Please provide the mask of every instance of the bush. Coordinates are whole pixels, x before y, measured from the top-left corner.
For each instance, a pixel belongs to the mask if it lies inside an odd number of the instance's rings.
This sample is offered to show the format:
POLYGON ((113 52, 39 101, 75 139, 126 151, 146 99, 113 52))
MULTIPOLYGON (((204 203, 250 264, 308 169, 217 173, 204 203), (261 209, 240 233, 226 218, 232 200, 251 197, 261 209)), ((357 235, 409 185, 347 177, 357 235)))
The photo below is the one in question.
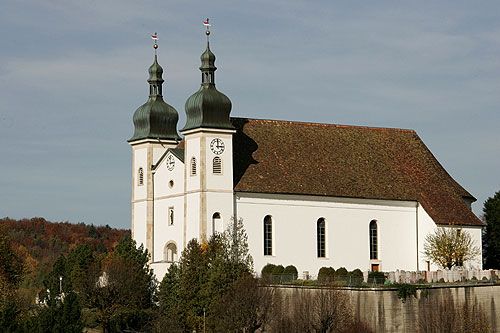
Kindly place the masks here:
POLYGON ((296 280, 298 277, 298 272, 296 267, 292 265, 289 265, 284 269, 283 274, 286 275, 287 280, 296 280))
POLYGON ((331 267, 321 267, 318 273, 317 281, 322 284, 326 283, 330 283, 334 281, 335 274, 335 270, 331 267))
POLYGON ((350 277, 351 285, 361 285, 364 281, 363 273, 360 269, 356 269, 351 272, 350 273, 350 277))
POLYGON ((261 272, 261 276, 264 277, 272 275, 274 270, 276 266, 273 264, 268 263, 262 268, 261 272))
POLYGON ((348 282, 349 278, 349 274, 346 268, 344 267, 340 267, 340 268, 336 270, 334 275, 336 281, 341 281, 348 282))
POLYGON ((273 275, 279 275, 283 274, 284 270, 284 266, 282 265, 278 265, 276 266, 275 266, 272 272, 273 275))
POLYGON ((407 298, 408 298, 412 297, 417 298, 417 289, 416 285, 404 283, 399 284, 399 283, 394 285, 397 289, 397 295, 400 300, 404 303, 406 302, 407 298))
POLYGON ((371 284, 384 284, 386 279, 385 276, 386 275, 382 272, 378 272, 374 271, 375 272, 369 272, 368 277, 368 283, 371 284))

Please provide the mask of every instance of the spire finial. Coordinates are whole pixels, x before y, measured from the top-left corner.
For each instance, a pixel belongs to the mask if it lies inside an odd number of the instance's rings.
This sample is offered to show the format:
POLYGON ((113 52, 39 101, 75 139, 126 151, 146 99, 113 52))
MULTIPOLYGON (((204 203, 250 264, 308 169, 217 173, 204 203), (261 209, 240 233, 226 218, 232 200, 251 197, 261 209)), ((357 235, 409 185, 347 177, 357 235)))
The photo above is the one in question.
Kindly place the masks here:
POLYGON ((155 33, 151 35, 151 37, 153 41, 154 42, 153 47, 155 51, 155 55, 156 57, 158 46, 158 42, 157 44, 158 39, 158 35, 156 31, 155 33))
POLYGON ((210 30, 211 24, 209 22, 209 18, 205 18, 207 19, 203 21, 203 25, 207 28, 206 29, 205 33, 207 37, 207 47, 209 47, 209 40, 210 30))

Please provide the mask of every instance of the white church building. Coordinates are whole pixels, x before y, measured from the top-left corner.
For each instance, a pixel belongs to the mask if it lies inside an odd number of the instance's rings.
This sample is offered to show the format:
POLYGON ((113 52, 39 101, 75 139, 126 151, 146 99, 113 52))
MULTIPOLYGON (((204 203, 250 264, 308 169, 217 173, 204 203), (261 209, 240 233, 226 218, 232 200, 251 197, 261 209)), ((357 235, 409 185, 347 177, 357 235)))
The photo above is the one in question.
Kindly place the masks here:
MULTIPOLYGON (((397 269, 415 271, 435 268, 423 255, 425 237, 437 227, 452 227, 468 231, 480 248, 483 223, 471 212, 471 205, 476 199, 450 176, 413 130, 230 117, 232 104, 229 98, 217 90, 215 84, 215 56, 210 50, 207 30, 207 46, 201 57, 201 88, 186 100, 185 109, 187 120, 179 135, 177 130, 178 116, 176 109, 165 102, 162 95, 163 71, 155 56, 149 71, 149 98, 133 115, 135 132, 128 141, 132 148, 132 235, 138 244, 142 243, 151 255, 151 266, 160 281, 171 263, 176 261, 191 238, 206 240, 214 233, 223 231, 235 218, 243 220, 256 273, 267 263, 297 266, 299 273, 308 271, 314 276, 322 266, 343 267, 349 269, 393 271, 397 269)), ((482 257, 465 265, 481 269, 482 257)))

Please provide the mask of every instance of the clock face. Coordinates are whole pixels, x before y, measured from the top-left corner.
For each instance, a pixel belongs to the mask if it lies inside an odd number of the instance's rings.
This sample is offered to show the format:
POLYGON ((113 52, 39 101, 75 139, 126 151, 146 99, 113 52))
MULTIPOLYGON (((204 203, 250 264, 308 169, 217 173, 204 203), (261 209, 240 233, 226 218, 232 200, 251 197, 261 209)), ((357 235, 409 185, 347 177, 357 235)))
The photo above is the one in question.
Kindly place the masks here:
POLYGON ((168 170, 172 171, 175 165, 175 160, 173 156, 171 155, 170 154, 167 158, 166 163, 168 170))
POLYGON ((210 147, 213 153, 218 155, 223 153, 223 152, 225 148, 224 142, 219 138, 215 138, 211 141, 210 146, 210 147))

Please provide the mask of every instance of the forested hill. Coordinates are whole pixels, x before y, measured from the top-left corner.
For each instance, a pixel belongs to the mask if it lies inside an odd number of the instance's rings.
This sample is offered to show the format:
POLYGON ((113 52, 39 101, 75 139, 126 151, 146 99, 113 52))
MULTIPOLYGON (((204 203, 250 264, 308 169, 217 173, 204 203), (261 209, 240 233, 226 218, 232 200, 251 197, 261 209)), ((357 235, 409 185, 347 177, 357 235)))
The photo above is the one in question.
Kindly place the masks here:
POLYGON ((65 255, 80 244, 88 244, 95 253, 105 253, 110 252, 120 239, 130 234, 130 230, 116 229, 106 226, 102 226, 86 225, 82 223, 76 224, 65 222, 51 222, 39 217, 34 218, 18 220, 7 218, 0 219, 0 233, 7 235, 11 242, 13 249, 20 257, 24 259, 25 271, 27 275, 23 284, 27 288, 32 288, 40 285, 41 281, 52 268, 53 264, 61 255, 65 255))

